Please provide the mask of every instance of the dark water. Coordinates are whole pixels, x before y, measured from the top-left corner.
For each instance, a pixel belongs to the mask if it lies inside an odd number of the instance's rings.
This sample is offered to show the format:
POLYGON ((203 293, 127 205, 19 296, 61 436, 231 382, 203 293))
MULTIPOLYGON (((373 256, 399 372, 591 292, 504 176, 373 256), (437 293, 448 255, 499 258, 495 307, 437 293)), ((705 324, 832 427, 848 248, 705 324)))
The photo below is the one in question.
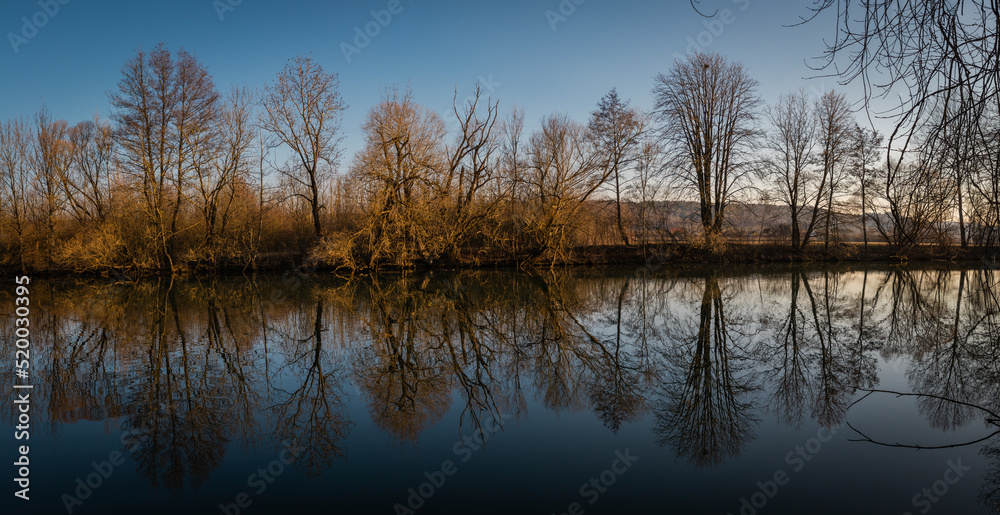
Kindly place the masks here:
POLYGON ((0 409, 6 427, 1 454, 8 466, 2 513, 122 513, 708 513, 712 514, 887 513, 975 514, 1000 512, 1000 314, 1000 273, 988 270, 898 268, 856 269, 675 270, 654 266, 636 269, 561 273, 457 272, 343 279, 293 275, 202 281, 119 282, 34 279, 31 285, 30 441, 16 441, 14 339, 14 281, 0 291, 0 330, 5 344, 0 375, 9 399, 0 409), (30 502, 15 498, 18 446, 30 442, 30 502))

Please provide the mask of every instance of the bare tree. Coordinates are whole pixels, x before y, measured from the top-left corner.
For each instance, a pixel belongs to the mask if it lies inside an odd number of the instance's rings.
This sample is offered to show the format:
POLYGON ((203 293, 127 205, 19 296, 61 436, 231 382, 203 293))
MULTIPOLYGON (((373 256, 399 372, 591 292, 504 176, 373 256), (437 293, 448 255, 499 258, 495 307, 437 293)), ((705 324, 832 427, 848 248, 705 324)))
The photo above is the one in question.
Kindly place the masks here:
POLYGON ((855 123, 850 134, 849 169, 850 173, 857 182, 857 189, 854 194, 858 196, 861 214, 861 223, 865 254, 868 255, 868 238, 869 210, 872 195, 869 191, 873 182, 875 173, 874 167, 879 161, 879 150, 882 144, 883 136, 873 129, 869 130, 855 123))
POLYGON ((953 207, 957 212, 960 243, 964 249, 969 244, 969 219, 968 204, 979 205, 987 204, 998 199, 986 186, 996 181, 989 173, 982 173, 988 166, 984 157, 994 150, 991 140, 995 138, 988 127, 991 122, 995 124, 998 116, 981 105, 965 106, 972 94, 968 87, 962 86, 946 93, 943 98, 938 99, 928 115, 922 131, 925 136, 920 142, 925 156, 934 160, 935 164, 947 173, 954 185, 954 196, 953 207), (985 197, 986 203, 974 197, 981 195, 985 197))
POLYGON ((200 212, 205 230, 202 246, 207 252, 211 263, 215 263, 219 237, 225 236, 226 230, 233 204, 240 192, 240 186, 249 183, 250 147, 256 137, 256 129, 252 122, 252 109, 250 104, 253 94, 247 88, 233 88, 218 113, 218 119, 211 135, 211 144, 203 147, 205 155, 197 159, 192 180, 196 194, 195 204, 200 212))
POLYGON ((159 266, 172 268, 172 260, 168 251, 167 239, 171 237, 165 225, 166 220, 168 175, 172 170, 176 158, 170 144, 170 118, 175 104, 169 51, 161 43, 149 55, 141 50, 124 65, 117 92, 110 95, 110 101, 115 110, 116 131, 124 171, 129 175, 141 193, 141 205, 154 238, 159 266))
POLYGON ((528 164, 525 180, 531 196, 529 202, 531 231, 539 255, 548 254, 553 265, 560 259, 565 259, 570 230, 577 221, 575 216, 586 201, 607 180, 610 169, 601 167, 595 150, 591 147, 583 126, 572 121, 564 115, 551 115, 543 119, 541 129, 531 135, 529 143, 528 164))
POLYGON ((5 207, 3 218, 13 235, 17 258, 17 265, 22 268, 27 265, 26 252, 26 240, 30 205, 29 193, 33 175, 33 168, 31 164, 31 157, 32 136, 27 123, 23 120, 9 120, 0 125, 0 178, 2 185, 0 196, 5 207))
POLYGON ((525 170, 527 166, 523 140, 524 118, 524 109, 513 108, 503 121, 501 155, 499 166, 502 179, 497 183, 498 190, 496 195, 506 199, 507 206, 506 219, 510 233, 509 251, 516 257, 520 252, 524 233, 525 223, 523 209, 524 202, 527 196, 524 178, 525 170))
POLYGON ((858 79, 864 86, 866 106, 875 97, 900 99, 895 109, 885 111, 897 124, 889 137, 886 149, 888 160, 900 158, 933 111, 934 102, 947 97, 957 101, 942 124, 935 124, 938 130, 943 130, 959 117, 980 113, 987 107, 1000 105, 1000 68, 994 65, 1000 58, 1000 47, 996 43, 1000 30, 1000 7, 995 1, 977 0, 960 0, 952 2, 901 2, 893 0, 819 0, 809 7, 815 14, 832 10, 837 14, 834 37, 828 41, 825 58, 818 64, 820 68, 833 69, 846 84, 858 79))
POLYGON ((446 169, 439 185, 437 195, 445 202, 441 207, 444 235, 444 251, 456 259, 460 251, 474 233, 484 234, 489 228, 484 222, 492 217, 502 198, 498 195, 488 199, 486 194, 495 181, 499 180, 499 166, 500 144, 498 122, 498 103, 486 100, 485 105, 480 104, 482 94, 481 87, 477 84, 475 92, 461 110, 456 102, 453 108, 460 132, 454 144, 448 146, 445 150, 447 156, 446 169))
POLYGON ((941 169, 930 160, 924 159, 913 163, 897 162, 890 162, 878 176, 879 200, 887 209, 883 215, 873 217, 876 229, 884 239, 898 247, 905 247, 921 243, 934 233, 935 226, 945 219, 952 205, 953 193, 952 185, 941 169))
POLYGON ((616 209, 616 218, 619 235, 623 243, 628 246, 630 242, 622 221, 622 194, 625 188, 623 176, 623 171, 636 160, 641 136, 645 129, 646 121, 641 112, 630 107, 628 101, 621 101, 615 88, 598 102, 598 109, 592 113, 588 126, 589 133, 596 141, 597 150, 605 157, 601 164, 607 170, 606 174, 613 181, 616 209))
POLYGON ((114 164, 115 141, 113 129, 109 124, 101 122, 100 118, 96 117, 93 121, 80 122, 71 128, 68 135, 73 154, 72 166, 68 173, 61 178, 66 197, 70 204, 74 218, 82 223, 88 220, 101 224, 110 213, 112 189, 111 183, 114 164))
MULTIPOLYGON (((640 242, 644 249, 649 240, 650 226, 650 217, 656 210, 657 201, 662 201, 662 190, 661 163, 662 151, 656 139, 647 134, 641 138, 636 154, 635 169, 636 175, 635 180, 630 187, 629 196, 636 200, 635 207, 640 225, 640 242)), ((668 232, 671 237, 674 235, 668 232)))
POLYGON ((836 208, 835 195, 839 188, 843 175, 846 156, 849 149, 848 140, 851 118, 850 108, 844 95, 830 91, 824 94, 816 103, 816 116, 818 124, 818 141, 820 149, 820 162, 822 175, 819 192, 814 204, 813 218, 802 245, 807 243, 820 208, 821 201, 825 201, 825 210, 824 245, 828 248, 831 237, 831 226, 836 208), (826 196, 821 195, 825 188, 826 196))
MULTIPOLYGON (((953 2, 916 2, 840 0, 820 0, 809 7, 815 15, 806 17, 806 23, 825 11, 835 11, 835 33, 818 68, 833 70, 844 84, 859 80, 864 88, 865 107, 870 108, 872 99, 879 98, 893 102, 890 108, 878 113, 891 119, 896 124, 886 143, 886 185, 891 184, 914 171, 928 168, 928 159, 936 163, 934 167, 944 166, 954 182, 959 229, 962 245, 968 244, 965 206, 987 206, 991 200, 976 198, 978 193, 988 193, 989 188, 980 189, 978 185, 990 183, 969 179, 976 171, 970 162, 979 149, 988 147, 991 139, 982 129, 981 119, 996 116, 1000 105, 1000 68, 994 65, 1000 58, 1000 46, 996 45, 1000 30, 1000 6, 984 0, 961 0, 953 2), (929 155, 920 146, 930 143, 937 147, 936 155, 929 155), (906 153, 913 150, 919 163, 907 162, 906 153), (938 139, 951 141, 943 145, 934 144, 938 139)), ((888 213, 890 218, 899 219, 900 210, 888 213)), ((890 210, 897 209, 892 200, 886 199, 890 210)))
POLYGON ((52 266, 56 242, 56 216, 63 208, 64 200, 60 178, 67 174, 72 158, 72 154, 68 137, 68 124, 63 120, 53 121, 47 108, 44 105, 35 117, 35 143, 33 163, 36 169, 35 176, 44 203, 45 235, 45 256, 47 268, 52 266))
POLYGON ((444 124, 436 113, 425 109, 414 102, 410 91, 400 92, 395 87, 387 92, 380 104, 370 110, 363 128, 366 141, 352 167, 352 174, 365 188, 365 202, 368 208, 367 225, 362 231, 368 243, 368 251, 372 265, 384 258, 391 258, 403 263, 417 256, 434 259, 427 231, 434 224, 440 224, 427 211, 427 205, 439 183, 439 175, 446 167, 443 150, 444 124))
POLYGON ((265 87, 263 98, 263 105, 266 113, 262 128, 272 133, 292 154, 292 162, 279 170, 298 187, 294 194, 308 203, 311 212, 315 238, 319 240, 323 235, 320 213, 323 206, 320 196, 323 181, 337 168, 342 151, 340 145, 342 138, 340 131, 342 114, 348 108, 339 93, 339 80, 336 73, 328 73, 310 57, 300 56, 290 60, 276 78, 276 82, 265 87))
POLYGON ((970 150, 971 155, 965 154, 963 159, 971 175, 963 181, 969 188, 970 224, 973 228, 970 238, 980 245, 995 246, 1000 238, 1000 162, 1000 107, 987 108, 983 116, 973 122, 976 128, 970 150))
POLYGON ((189 178, 208 153, 204 148, 212 145, 211 134, 217 112, 218 94, 206 69, 182 49, 175 60, 165 45, 161 44, 148 54, 140 50, 126 63, 117 91, 109 97, 116 110, 117 133, 123 167, 140 193, 141 205, 151 230, 157 253, 156 263, 161 269, 174 270, 175 239, 182 230, 179 224, 189 178))
POLYGON ((814 154, 816 142, 816 119, 807 95, 802 89, 795 93, 779 97, 778 103, 767 108, 767 116, 772 128, 766 138, 766 147, 772 155, 764 161, 764 175, 774 182, 779 199, 789 208, 791 238, 792 248, 802 249, 801 217, 806 209, 820 194, 822 183, 817 187, 812 168, 815 160, 814 154))
POLYGON ((760 101, 756 91, 758 84, 739 63, 730 63, 718 54, 697 53, 675 62, 670 72, 656 76, 653 91, 655 104, 654 111, 665 148, 671 158, 670 165, 684 184, 696 190, 699 202, 701 222, 706 239, 711 241, 721 236, 726 210, 740 186, 740 181, 749 171, 744 160, 758 134, 756 126, 760 101))
MULTIPOLYGON (((176 105, 173 114, 174 139, 177 151, 176 172, 172 175, 174 192, 174 208, 171 213, 170 234, 177 234, 179 230, 178 223, 183 201, 187 199, 188 185, 199 177, 199 172, 209 166, 215 157, 215 150, 219 144, 220 134, 218 128, 220 113, 220 96, 206 68, 198 63, 193 56, 181 50, 174 66, 174 80, 176 91, 176 105)), ((173 239, 171 239, 171 250, 173 250, 173 239)))

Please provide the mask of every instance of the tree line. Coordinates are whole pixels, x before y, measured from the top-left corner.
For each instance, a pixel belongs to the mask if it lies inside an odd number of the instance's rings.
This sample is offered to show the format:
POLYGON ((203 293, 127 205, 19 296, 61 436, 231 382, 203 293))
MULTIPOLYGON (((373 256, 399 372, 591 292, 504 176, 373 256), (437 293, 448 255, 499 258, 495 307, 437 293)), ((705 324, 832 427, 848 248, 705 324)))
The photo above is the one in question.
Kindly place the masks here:
POLYGON ((633 248, 677 242, 723 253, 729 240, 783 242, 797 250, 849 240, 888 243, 895 248, 928 242, 951 243, 956 231, 960 245, 995 245, 1000 202, 997 109, 961 113, 962 98, 944 98, 912 135, 914 151, 893 153, 878 133, 859 124, 844 94, 791 92, 766 106, 748 69, 717 54, 693 53, 654 78, 652 110, 642 111, 611 89, 582 123, 562 114, 549 114, 528 134, 523 110, 505 107, 479 90, 444 115, 418 105, 409 89, 388 88, 362 125, 364 145, 350 160, 344 159, 342 117, 348 107, 339 90, 339 78, 308 57, 294 57, 265 86, 220 88, 195 56, 160 45, 148 52, 140 50, 124 64, 118 86, 108 95, 112 115, 70 125, 42 107, 32 118, 7 120, 0 127, 0 246, 4 265, 30 269, 179 271, 257 266, 285 258, 350 269, 444 263, 557 263, 573 261, 574 248, 597 245, 633 248), (456 131, 447 132, 445 119, 453 119, 456 131))

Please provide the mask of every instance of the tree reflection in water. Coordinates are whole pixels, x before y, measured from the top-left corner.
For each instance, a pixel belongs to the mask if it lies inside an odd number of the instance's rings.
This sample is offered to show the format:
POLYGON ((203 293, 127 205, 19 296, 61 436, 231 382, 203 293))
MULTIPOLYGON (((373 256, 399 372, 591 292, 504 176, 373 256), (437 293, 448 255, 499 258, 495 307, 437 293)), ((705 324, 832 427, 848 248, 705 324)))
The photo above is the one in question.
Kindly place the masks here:
POLYGON ((660 445, 671 445, 679 456, 684 456, 696 465, 716 465, 731 456, 737 455, 754 436, 753 430, 759 421, 753 396, 756 388, 747 350, 754 336, 741 330, 739 317, 735 317, 725 309, 725 300, 718 276, 713 274, 705 278, 697 324, 690 328, 686 337, 683 332, 674 337, 675 344, 664 349, 665 372, 662 402, 656 413, 655 431, 660 445))
MULTIPOLYGON (((655 439, 691 464, 713 466, 743 452, 766 415, 796 428, 811 419, 826 427, 843 423, 859 390, 877 388, 880 360, 904 358, 910 390, 928 394, 916 404, 935 429, 949 430, 977 422, 982 416, 964 405, 940 400, 955 399, 997 411, 1000 393, 1000 306, 996 271, 890 268, 877 270, 782 269, 772 273, 552 271, 537 274, 469 271, 370 277, 350 281, 324 278, 291 282, 273 277, 211 281, 40 281, 33 294, 39 306, 33 331, 41 424, 53 435, 77 420, 105 421, 109 429, 137 431, 144 436, 131 456, 143 478, 174 493, 202 484, 224 461, 232 445, 271 452, 293 439, 303 450, 295 465, 308 474, 321 474, 351 452, 345 443, 356 425, 347 414, 355 386, 375 426, 398 444, 417 445, 428 427, 445 420, 460 433, 492 430, 492 422, 526 416, 530 405, 558 412, 590 412, 612 434, 651 415, 655 439), (454 408, 457 424, 446 416, 454 408)), ((995 442, 981 449, 992 464, 980 497, 985 505, 998 503, 998 455, 995 442)), ((12 320, 0 319, 0 337, 13 336, 12 320)), ((16 414, 4 403, 0 414, 12 422, 16 414)), ((14 300, 4 291, 0 304, 9 308, 14 300)), ((10 366, 0 371, 3 380, 12 380, 10 366)))

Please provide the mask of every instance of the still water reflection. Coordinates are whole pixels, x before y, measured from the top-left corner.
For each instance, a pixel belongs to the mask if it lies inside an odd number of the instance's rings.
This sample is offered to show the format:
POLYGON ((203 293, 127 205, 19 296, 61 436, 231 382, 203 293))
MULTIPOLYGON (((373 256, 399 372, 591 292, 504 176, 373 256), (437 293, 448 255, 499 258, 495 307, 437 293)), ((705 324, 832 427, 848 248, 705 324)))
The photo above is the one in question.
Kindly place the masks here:
MULTIPOLYGON (((7 493, 3 506, 41 513, 176 513, 567 513, 958 513, 1000 513, 1000 287, 994 270, 881 267, 877 269, 633 270, 528 273, 468 271, 343 279, 292 274, 202 281, 33 280, 32 500, 29 505, 7 493)), ((1 359, 3 384, 14 383, 12 349, 1 359)), ((0 313, 13 313, 12 291, 0 292, 0 313)), ((7 430, 2 455, 14 461, 16 442, 7 430)), ((9 401, 0 407, 9 427, 15 426, 16 410, 9 401)), ((13 319, 1 318, 3 341, 13 341, 13 319)))

